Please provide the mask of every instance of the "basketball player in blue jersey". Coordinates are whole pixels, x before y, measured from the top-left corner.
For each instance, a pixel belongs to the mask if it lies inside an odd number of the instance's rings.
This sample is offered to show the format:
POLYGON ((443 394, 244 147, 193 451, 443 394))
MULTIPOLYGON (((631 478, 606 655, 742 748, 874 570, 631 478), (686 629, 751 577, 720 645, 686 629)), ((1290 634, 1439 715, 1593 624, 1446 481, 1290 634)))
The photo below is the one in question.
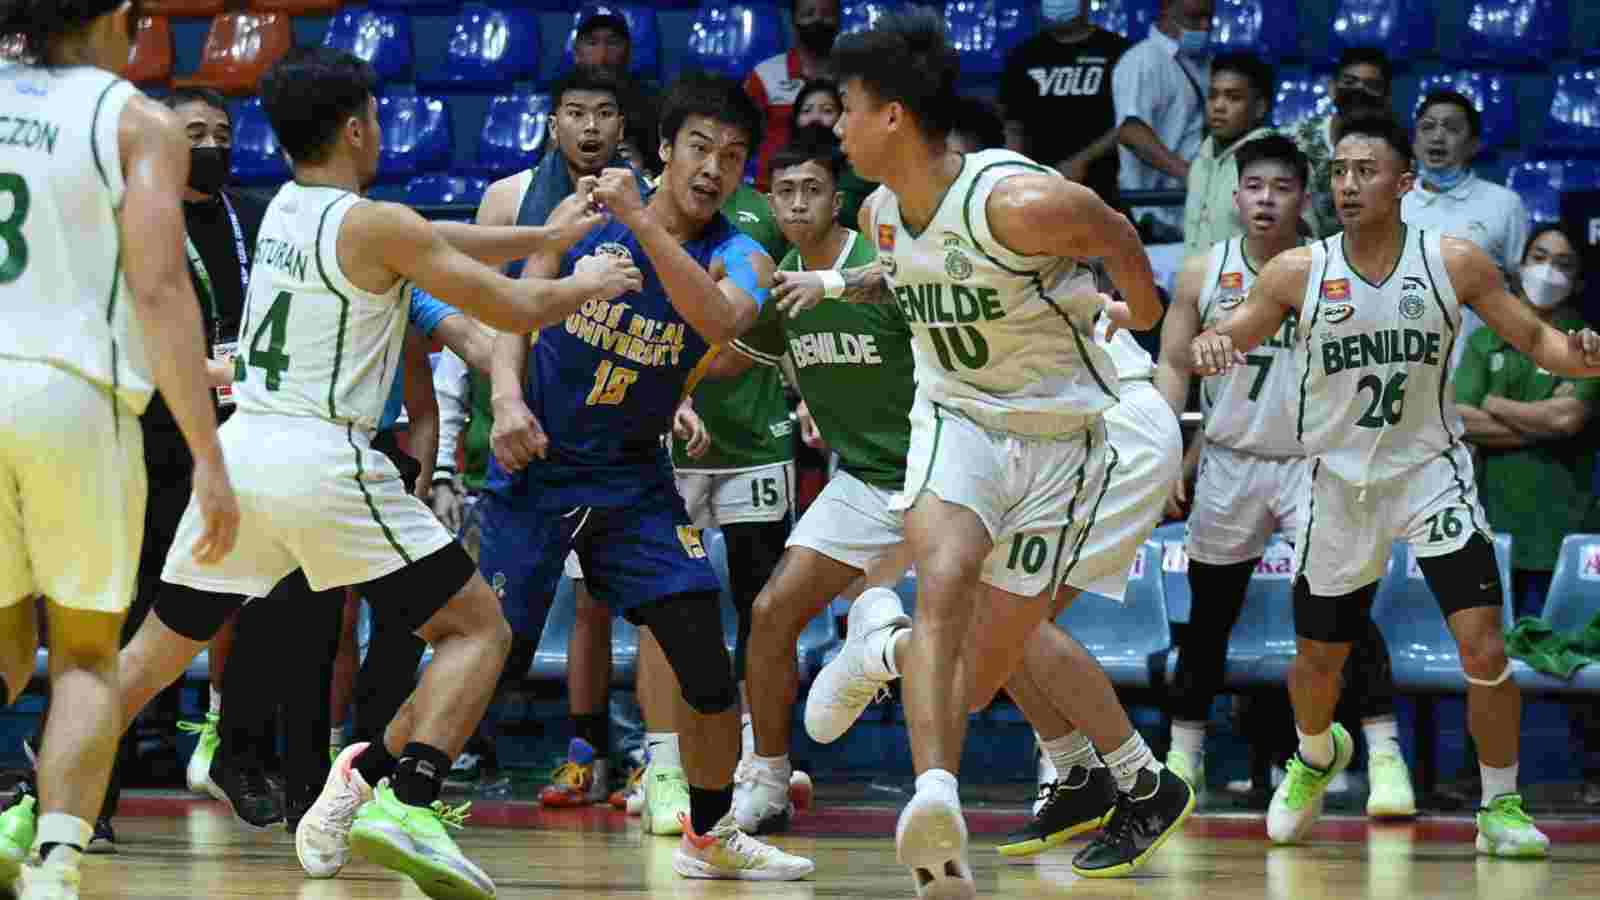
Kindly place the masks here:
POLYGON ((732 779, 739 752, 738 695, 722 630, 718 581, 678 494, 661 436, 671 429, 681 398, 693 388, 713 347, 733 340, 754 321, 770 285, 772 262, 753 240, 737 232, 721 213, 761 135, 760 115, 734 81, 696 74, 678 81, 663 101, 661 157, 666 171, 647 205, 631 170, 611 168, 580 180, 578 189, 612 217, 566 252, 530 258, 523 276, 553 277, 586 255, 607 255, 630 258, 643 274, 643 287, 608 302, 595 300, 532 338, 504 335, 497 342, 493 382, 497 396, 520 391, 549 438, 544 452, 513 473, 493 462, 483 498, 480 569, 501 595, 507 618, 524 637, 540 633, 567 553, 575 548, 592 594, 652 635, 666 657, 685 701, 675 710, 691 807, 673 863, 676 872, 689 878, 795 880, 810 874, 813 864, 745 836, 731 815, 732 779))

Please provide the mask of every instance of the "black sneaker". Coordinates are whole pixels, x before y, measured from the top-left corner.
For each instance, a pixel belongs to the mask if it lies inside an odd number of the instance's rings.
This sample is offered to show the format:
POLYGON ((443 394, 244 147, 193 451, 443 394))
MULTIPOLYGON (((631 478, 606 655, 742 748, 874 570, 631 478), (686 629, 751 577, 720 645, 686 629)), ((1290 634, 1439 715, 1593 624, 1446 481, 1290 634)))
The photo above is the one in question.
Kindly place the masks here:
POLYGON ((301 820, 317 800, 322 787, 319 785, 305 790, 291 791, 285 802, 285 823, 287 830, 290 835, 294 834, 301 820))
POLYGON ((1116 784, 1108 769, 1100 767, 1073 766, 1064 777, 1051 784, 1040 786, 1041 793, 1048 792, 1043 805, 1027 827, 1008 836, 997 848, 1002 855, 1009 857, 1030 856, 1055 847, 1082 833, 1101 826, 1110 815, 1117 801, 1116 784))
POLYGON ((263 830, 285 819, 281 795, 273 790, 263 770, 259 768, 237 768, 223 765, 220 755, 214 759, 210 770, 211 784, 208 788, 214 798, 227 804, 237 819, 252 829, 263 830))
POLYGON ((118 853, 115 833, 109 818, 101 817, 96 820, 91 840, 84 852, 88 854, 101 854, 106 855, 118 853))
POLYGON ((1164 768, 1158 773, 1148 769, 1141 771, 1132 791, 1118 794, 1115 807, 1102 833, 1075 856, 1072 870, 1081 877, 1116 877, 1130 873, 1145 862, 1180 826, 1195 807, 1195 793, 1188 783, 1170 770, 1164 768))

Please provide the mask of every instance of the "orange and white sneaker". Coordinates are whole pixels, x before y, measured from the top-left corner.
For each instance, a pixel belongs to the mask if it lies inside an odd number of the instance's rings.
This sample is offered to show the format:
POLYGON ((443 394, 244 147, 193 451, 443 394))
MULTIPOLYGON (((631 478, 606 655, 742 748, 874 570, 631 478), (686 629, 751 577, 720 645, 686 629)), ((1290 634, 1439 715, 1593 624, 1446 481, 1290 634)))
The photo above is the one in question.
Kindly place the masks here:
POLYGON ((551 784, 542 789, 539 796, 541 804, 547 807, 572 808, 590 805, 594 800, 592 796, 596 784, 595 770, 596 762, 594 748, 581 738, 573 738, 570 743, 568 759, 554 771, 551 784))
POLYGON ((373 792, 353 763, 367 747, 368 743, 358 743, 345 748, 333 764, 325 785, 315 802, 302 817, 294 835, 297 857, 306 875, 312 878, 330 878, 336 875, 349 860, 351 855, 349 835, 355 817, 360 808, 373 797, 373 792))
POLYGON ((814 871, 814 863, 810 860, 789 854, 745 834, 730 815, 726 816, 709 832, 703 836, 695 834, 689 816, 681 816, 682 837, 673 857, 673 869, 680 876, 693 879, 791 881, 804 879, 814 871))
POLYGON ((609 803, 612 808, 618 811, 624 811, 631 815, 639 815, 642 808, 642 780, 644 773, 644 767, 640 766, 633 769, 630 773, 625 786, 611 793, 609 797, 609 803))

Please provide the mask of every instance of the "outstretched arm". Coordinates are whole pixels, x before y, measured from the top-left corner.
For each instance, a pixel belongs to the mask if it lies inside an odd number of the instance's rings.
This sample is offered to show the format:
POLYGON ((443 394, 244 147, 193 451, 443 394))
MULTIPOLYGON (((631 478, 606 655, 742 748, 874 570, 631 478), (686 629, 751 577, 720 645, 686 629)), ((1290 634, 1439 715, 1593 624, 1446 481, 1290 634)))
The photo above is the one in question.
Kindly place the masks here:
POLYGON ((1260 345, 1277 331, 1288 314, 1299 308, 1310 274, 1311 254, 1307 248, 1297 248, 1278 255, 1262 269, 1244 303, 1214 329, 1205 331, 1191 343, 1190 357, 1194 372, 1205 375, 1219 374, 1242 362, 1242 354, 1260 345))
POLYGON ((1527 304, 1510 293, 1495 263, 1481 250, 1469 242, 1446 237, 1442 239, 1442 252, 1450 281, 1461 303, 1475 310, 1490 328, 1549 372, 1572 378, 1600 376, 1600 336, 1588 328, 1566 335, 1539 318, 1527 304))
POLYGON ((563 253, 604 222, 605 216, 592 207, 585 193, 575 192, 567 197, 551 214, 545 226, 531 226, 471 224, 447 221, 431 222, 434 231, 455 249, 485 265, 498 266, 539 253, 563 253))
POLYGON ((1205 255, 1196 255, 1186 260, 1178 277, 1173 301, 1168 309, 1161 333, 1161 343, 1154 383, 1175 414, 1181 416, 1187 405, 1191 375, 1190 344, 1201 329, 1198 302, 1210 258, 1205 255))

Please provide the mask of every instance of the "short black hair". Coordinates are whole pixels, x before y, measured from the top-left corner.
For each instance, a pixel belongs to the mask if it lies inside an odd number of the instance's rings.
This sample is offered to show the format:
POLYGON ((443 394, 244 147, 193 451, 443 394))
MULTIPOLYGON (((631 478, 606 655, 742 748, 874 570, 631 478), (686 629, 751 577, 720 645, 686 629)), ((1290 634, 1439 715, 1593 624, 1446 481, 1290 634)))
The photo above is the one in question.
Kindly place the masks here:
POLYGON ((1482 134, 1482 115, 1470 98, 1456 90, 1447 89, 1430 92, 1425 97, 1417 109, 1419 119, 1431 106, 1443 104, 1455 106, 1462 110, 1467 120, 1470 134, 1473 138, 1480 138, 1482 134))
POLYGON ((1361 114, 1343 122, 1334 135, 1335 144, 1352 135, 1356 135, 1381 140, 1388 144, 1400 157, 1406 171, 1412 170, 1415 166, 1415 157, 1412 143, 1406 131, 1391 116, 1380 114, 1361 114))
POLYGON ((214 89, 202 87, 178 87, 162 101, 171 110, 194 102, 198 102, 224 113, 231 127, 232 121, 231 112, 223 95, 214 89))
POLYGON ((898 102, 908 109, 926 135, 936 140, 947 136, 953 126, 958 97, 956 86, 960 68, 959 56, 947 40, 943 18, 916 7, 880 18, 872 29, 843 35, 835 45, 832 57, 834 71, 841 84, 857 79, 879 102, 898 102))
POLYGON ((1310 184, 1311 175, 1309 160, 1292 139, 1280 134, 1271 134, 1250 141, 1240 146, 1234 153, 1239 177, 1243 178, 1245 172, 1250 166, 1263 161, 1280 162, 1289 167, 1299 179, 1303 187, 1310 184))
MULTIPOLYGON (((77 32, 101 17, 118 11, 122 0, 0 0, 0 43, 11 44, 7 49, 15 50, 19 59, 43 63, 51 46, 62 38, 77 32)), ((136 0, 128 21, 131 40, 140 14, 139 4, 136 0)))
POLYGON ((749 137, 752 158, 762 144, 764 116, 737 80, 707 72, 693 72, 682 75, 668 90, 661 102, 660 135, 662 142, 673 143, 688 117, 702 116, 743 129, 749 137))
POLYGON ((320 162, 327 157, 330 144, 349 118, 364 116, 377 84, 376 74, 367 62, 348 52, 322 47, 298 47, 290 51, 261 78, 260 87, 261 102, 282 148, 296 164, 320 162))
POLYGON ((802 108, 811 94, 823 92, 829 93, 834 99, 836 104, 842 106, 842 96, 837 82, 827 77, 817 77, 807 80, 795 97, 792 107, 791 128, 795 128, 802 108))
POLYGON ((1583 250, 1584 244, 1576 239, 1572 230, 1562 223, 1558 222, 1548 222, 1537 224, 1532 230, 1523 248, 1520 260, 1525 263, 1535 243, 1547 234, 1554 232, 1561 234, 1576 251, 1579 263, 1579 273, 1581 278, 1584 258, 1583 250))
POLYGON ((976 140, 979 150, 1005 147, 1004 122, 997 110, 985 100, 970 96, 962 96, 957 99, 954 112, 952 131, 972 136, 976 140))
POLYGON ((1371 65, 1379 69, 1385 83, 1385 93, 1392 93, 1393 77, 1393 65, 1386 53, 1382 49, 1374 47, 1351 47, 1344 50, 1341 54, 1335 71, 1336 75, 1349 67, 1357 65, 1371 65))
POLYGON ((786 145, 775 152, 770 161, 768 170, 769 180, 774 180, 780 170, 790 168, 810 162, 816 162, 829 172, 836 186, 845 168, 839 142, 830 128, 819 125, 810 125, 795 131, 786 145))
POLYGON ((1273 68, 1255 54, 1237 52, 1221 54, 1215 57, 1211 64, 1211 72, 1212 76, 1224 71, 1236 74, 1248 81, 1257 98, 1265 102, 1269 111, 1274 99, 1275 89, 1275 76, 1273 68))
POLYGON ((624 81, 610 67, 581 65, 561 77, 552 85, 550 96, 553 106, 559 108, 566 93, 577 91, 610 93, 616 100, 619 106, 624 105, 624 81))

